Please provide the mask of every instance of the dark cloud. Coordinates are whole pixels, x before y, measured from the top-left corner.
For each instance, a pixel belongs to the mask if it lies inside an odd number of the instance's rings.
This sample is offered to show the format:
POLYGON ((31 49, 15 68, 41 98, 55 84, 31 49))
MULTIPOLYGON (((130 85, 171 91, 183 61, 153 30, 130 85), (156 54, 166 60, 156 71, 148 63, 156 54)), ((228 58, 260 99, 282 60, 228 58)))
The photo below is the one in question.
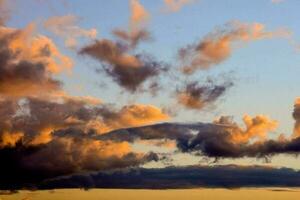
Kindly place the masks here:
POLYGON ((229 81, 219 85, 215 84, 212 80, 207 83, 202 85, 195 81, 187 83, 183 89, 181 89, 177 90, 177 99, 178 103, 189 109, 201 110, 206 107, 213 104, 214 103, 233 85, 233 83, 229 81))
POLYGON ((122 143, 105 142, 95 141, 86 137, 75 137, 70 135, 66 137, 56 137, 46 144, 31 146, 24 146, 20 140, 14 147, 8 146, 0 149, 1 164, 0 171, 0 189, 12 189, 35 188, 38 184, 46 179, 67 175, 80 172, 104 170, 120 168, 125 168, 131 166, 137 166, 150 161, 158 159, 155 153, 151 153, 143 155, 130 152, 126 144, 122 143))
POLYGON ((107 140, 135 142, 140 139, 144 140, 159 139, 168 139, 176 141, 178 149, 183 152, 197 153, 200 155, 218 159, 227 158, 241 158, 246 157, 269 158, 272 156, 280 154, 300 154, 300 138, 269 140, 268 139, 256 141, 254 139, 274 129, 276 123, 262 116, 258 116, 251 119, 246 119, 252 121, 250 125, 245 129, 240 128, 235 124, 206 124, 202 123, 186 124, 167 123, 141 127, 117 130, 107 134, 96 137, 102 140, 107 140))
POLYGON ((19 99, 0 99, 0 155, 1 159, 0 174, 0 188, 8 189, 12 188, 33 187, 39 182, 46 179, 80 172, 104 170, 119 168, 126 168, 132 166, 138 166, 151 161, 158 161, 158 156, 154 153, 138 153, 133 151, 129 143, 124 141, 118 142, 107 140, 99 140, 96 136, 104 133, 109 130, 136 125, 148 123, 167 118, 159 109, 152 106, 142 105, 137 105, 125 106, 121 110, 112 108, 112 106, 103 105, 93 99, 80 97, 62 96, 58 98, 45 99, 34 97, 30 97, 19 99))
POLYGON ((299 137, 300 135, 300 99, 297 99, 294 106, 293 117, 295 121, 294 131, 294 135, 295 137, 299 137))
POLYGON ((168 189, 209 187, 210 188, 229 188, 252 187, 300 187, 300 172, 287 168, 274 168, 258 166, 247 166, 227 165, 223 166, 219 166, 198 166, 176 167, 172 167, 157 169, 145 169, 141 168, 135 169, 104 172, 82 175, 76 175, 69 177, 60 178, 44 182, 40 187, 44 189, 61 188, 109 188, 132 189, 168 189))
POLYGON ((130 15, 129 26, 127 30, 119 29, 114 29, 112 33, 118 39, 115 41, 107 39, 97 40, 93 43, 81 48, 78 54, 87 55, 101 62, 102 68, 118 85, 131 92, 144 91, 149 91, 154 95, 159 87, 159 81, 157 80, 160 74, 169 70, 169 66, 166 64, 156 60, 153 56, 142 52, 137 52, 137 45, 140 43, 151 39, 150 34, 145 27, 145 23, 149 20, 149 13, 138 0, 130 0, 130 15), (153 89, 153 81, 157 85, 153 89), (148 81, 147 88, 144 83, 148 81))
POLYGON ((42 144, 51 141, 53 131, 71 128, 79 129, 85 132, 93 131, 97 134, 102 134, 117 129, 143 125, 169 119, 168 116, 159 109, 153 106, 147 105, 137 104, 125 106, 120 109, 115 109, 112 105, 100 104, 94 104, 97 103, 96 99, 91 99, 87 97, 76 97, 62 96, 58 98, 45 99, 29 97, 31 98, 24 98, 20 100, 16 99, 0 99, 0 146, 13 145, 21 138, 25 144, 31 145, 42 144))
POLYGON ((122 87, 132 92, 136 91, 145 81, 151 78, 158 76, 162 72, 167 71, 167 66, 164 64, 155 60, 153 57, 143 54, 129 54, 128 47, 110 40, 105 39, 99 40, 81 49, 80 54, 88 55, 102 62, 102 67, 106 73, 111 76, 116 83, 122 87))

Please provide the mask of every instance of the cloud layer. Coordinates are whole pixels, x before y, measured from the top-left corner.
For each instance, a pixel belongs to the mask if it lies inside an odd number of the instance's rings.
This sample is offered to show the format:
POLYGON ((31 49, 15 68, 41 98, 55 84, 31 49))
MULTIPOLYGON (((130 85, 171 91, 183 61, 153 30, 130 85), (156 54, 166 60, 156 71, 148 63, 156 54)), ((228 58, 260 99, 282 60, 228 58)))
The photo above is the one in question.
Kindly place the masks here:
POLYGON ((40 186, 44 189, 61 188, 110 188, 143 189, 179 189, 206 187, 215 188, 220 188, 261 187, 300 187, 300 172, 286 168, 273 168, 257 166, 248 166, 226 165, 224 166, 198 166, 176 167, 171 167, 159 169, 131 169, 129 170, 97 173, 84 175, 78 175, 47 181, 40 186))
MULTIPOLYGON (((278 126, 278 122, 262 114, 252 117, 246 114, 243 119, 244 125, 240 125, 227 116, 223 116, 211 123, 166 123, 171 117, 161 109, 153 105, 134 103, 115 105, 90 96, 73 96, 64 91, 63 82, 57 75, 63 72, 72 72, 73 60, 62 53, 51 38, 37 33, 36 24, 32 23, 24 28, 11 28, 4 25, 7 18, 5 0, 0 0, 0 156, 1 160, 0 171, 0 189, 48 188, 65 187, 161 188, 184 188, 204 186, 210 187, 273 186, 299 186, 299 173, 288 169, 272 169, 255 166, 251 167, 231 166, 209 166, 156 169, 130 169, 134 167, 140 167, 151 162, 168 160, 171 155, 145 148, 143 153, 134 148, 136 144, 161 148, 168 148, 174 153, 178 152, 217 160, 227 158, 231 159, 252 157, 268 159, 279 154, 299 155, 300 149, 300 100, 295 101, 293 116, 295 120, 294 132, 291 137, 281 135, 277 138, 272 135, 278 126), (282 176, 289 177, 289 182, 283 182, 282 176), (226 177, 236 175, 233 179, 227 180, 226 177), (262 174, 267 176, 256 177, 262 174)), ((152 37, 147 28, 147 24, 151 17, 149 13, 138 0, 131 0, 129 24, 126 29, 117 28, 112 31, 113 39, 96 38, 97 31, 93 29, 86 29, 79 27, 79 18, 73 15, 55 16, 45 21, 44 28, 63 38, 68 47, 75 47, 84 36, 94 41, 80 47, 78 54, 95 59, 100 66, 95 70, 109 77, 130 95, 143 91, 155 90, 171 79, 172 83, 166 89, 164 95, 175 95, 174 101, 186 109, 200 111, 216 104, 234 84, 231 80, 218 83, 212 79, 204 83, 183 77, 182 73, 191 74, 198 70, 208 69, 224 61, 230 57, 234 49, 249 42, 276 37, 288 37, 290 33, 285 30, 266 31, 263 24, 234 22, 228 23, 226 27, 217 29, 198 42, 179 49, 179 64, 182 70, 160 61, 138 47, 141 42, 151 41, 152 37)), ((165 3, 171 11, 177 11, 192 0, 166 0, 165 3)))

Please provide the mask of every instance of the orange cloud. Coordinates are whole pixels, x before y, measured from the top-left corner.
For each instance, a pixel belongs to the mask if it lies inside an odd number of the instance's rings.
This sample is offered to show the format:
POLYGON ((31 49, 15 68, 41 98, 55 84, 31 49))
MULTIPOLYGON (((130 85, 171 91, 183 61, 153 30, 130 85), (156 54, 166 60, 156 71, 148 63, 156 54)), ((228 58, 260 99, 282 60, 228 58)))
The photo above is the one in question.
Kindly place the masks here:
POLYGON ((179 53, 179 57, 182 63, 183 67, 183 73, 188 74, 194 73, 193 72, 198 69, 207 69, 222 62, 231 56, 234 46, 237 42, 244 43, 257 40, 273 38, 274 37, 287 37, 291 34, 288 30, 280 29, 270 32, 265 30, 264 24, 256 23, 249 24, 247 23, 242 23, 238 21, 233 21, 235 22, 228 23, 225 28, 218 28, 213 32, 209 34, 202 40, 198 44, 188 45, 187 47, 180 49, 179 53))
POLYGON ((149 14, 138 0, 130 0, 130 11, 131 9, 130 23, 131 31, 137 31, 137 30, 140 26, 144 25, 147 20, 148 20, 150 16, 149 14))
POLYGON ((252 118, 251 116, 247 115, 243 116, 243 121, 245 125, 245 128, 240 127, 230 119, 227 117, 222 117, 214 123, 221 124, 230 125, 229 129, 231 133, 230 136, 231 138, 231 142, 236 143, 249 143, 253 140, 258 139, 259 141, 263 141, 267 139, 267 136, 269 132, 274 131, 278 127, 278 123, 276 120, 272 120, 267 117, 268 116, 262 115, 258 115, 252 118))
POLYGON ((15 147, 16 143, 19 142, 24 135, 24 134, 20 132, 8 133, 10 132, 5 132, 0 135, 0 148, 7 147, 5 146, 15 147))
POLYGON ((37 35, 37 37, 34 33, 35 29, 35 24, 30 24, 23 29, 17 30, 19 29, 14 29, 3 27, 1 27, 0 32, 0 36, 5 37, 10 37, 6 44, 10 51, 16 54, 15 61, 26 60, 36 63, 41 62, 46 64, 48 72, 54 73, 58 73, 64 70, 70 70, 73 64, 71 58, 68 57, 62 54, 61 53, 51 39, 45 36, 37 35))
POLYGON ((4 27, 0 27, 1 50, 0 51, 1 60, 0 89, 0 93, 3 94, 13 96, 26 96, 36 94, 49 93, 60 90, 61 83, 53 78, 53 75, 66 70, 70 70, 73 64, 70 58, 60 53, 60 52, 52 40, 44 36, 38 35, 35 34, 35 24, 31 24, 23 29, 15 29, 4 27))
POLYGON ((102 119, 98 118, 87 123, 87 129, 93 129, 97 130, 97 132, 101 134, 106 133, 113 130, 124 128, 147 125, 154 123, 168 120, 170 117, 166 114, 160 109, 156 107, 149 105, 136 104, 132 105, 123 107, 120 111, 114 112, 109 112, 104 115, 102 119))
POLYGON ((194 0, 164 0, 165 5, 166 7, 166 11, 172 12, 176 12, 178 11, 184 6, 192 3, 196 1, 194 0))

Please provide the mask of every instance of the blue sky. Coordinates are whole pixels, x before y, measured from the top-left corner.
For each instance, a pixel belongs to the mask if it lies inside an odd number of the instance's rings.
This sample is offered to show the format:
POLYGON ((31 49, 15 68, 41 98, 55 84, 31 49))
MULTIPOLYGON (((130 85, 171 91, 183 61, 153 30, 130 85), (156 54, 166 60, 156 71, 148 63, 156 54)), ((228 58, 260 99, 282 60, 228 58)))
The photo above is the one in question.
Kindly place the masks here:
POLYGON ((255 168, 259 165, 300 169, 300 163, 297 157, 300 151, 300 96, 299 92, 300 54, 299 0, 99 0, 0 0, 0 156, 4 157, 0 170, 0 177, 9 185, 15 181, 22 185, 72 174, 139 167, 160 168, 168 166, 237 165, 237 169, 244 165, 255 168), (46 177, 35 177, 36 171, 40 174, 46 177), (176 1, 184 5, 176 7, 176 1), (6 17, 5 8, 10 16, 6 17))
MULTIPOLYGON (((229 73, 236 83, 217 105, 216 109, 203 112, 187 111, 181 110, 179 115, 172 120, 176 121, 211 121, 219 115, 233 115, 238 122, 246 112, 251 115, 265 114, 280 122, 279 132, 290 134, 294 123, 291 115, 294 101, 299 94, 298 84, 300 84, 299 73, 300 54, 290 40, 279 38, 260 40, 246 44, 241 48, 235 49, 229 59, 207 71, 202 71, 192 78, 200 81, 207 75, 216 76, 223 73, 229 73)), ((199 0, 183 7, 179 12, 167 13, 163 11, 163 0, 146 1, 148 0, 141 0, 141 3, 150 14, 151 18, 147 26, 153 36, 153 41, 142 44, 139 48, 144 51, 149 52, 161 60, 177 65, 176 53, 179 48, 199 40, 217 27, 233 20, 249 23, 256 22, 265 24, 266 30, 270 31, 280 28, 286 28, 293 32, 292 39, 297 45, 300 30, 298 20, 300 16, 298 9, 300 5, 300 1, 294 0, 287 0, 280 3, 273 3, 269 0, 256 0, 252 1, 240 0, 227 0, 219 1, 199 0)), ((64 5, 59 1, 16 0, 13 8, 16 12, 7 24, 13 27, 23 27, 33 21, 40 23, 50 17, 71 14, 81 17, 80 26, 84 28, 96 28, 98 32, 98 38, 112 38, 111 31, 115 28, 121 27, 126 28, 129 22, 129 8, 127 0, 114 0, 110 1, 100 0, 91 0, 87 1, 81 0, 65 1, 64 5)), ((73 95, 91 95, 99 98, 106 102, 120 102, 124 105, 128 102, 149 103, 159 106, 169 104, 172 99, 167 95, 163 95, 153 98, 148 95, 138 95, 120 94, 120 88, 107 77, 95 73, 93 67, 98 63, 77 54, 64 47, 61 39, 54 36, 40 27, 42 33, 50 36, 59 44, 63 52, 74 59, 75 64, 72 76, 62 75, 66 90, 73 95), (109 85, 109 89, 97 87, 102 81, 109 85)))

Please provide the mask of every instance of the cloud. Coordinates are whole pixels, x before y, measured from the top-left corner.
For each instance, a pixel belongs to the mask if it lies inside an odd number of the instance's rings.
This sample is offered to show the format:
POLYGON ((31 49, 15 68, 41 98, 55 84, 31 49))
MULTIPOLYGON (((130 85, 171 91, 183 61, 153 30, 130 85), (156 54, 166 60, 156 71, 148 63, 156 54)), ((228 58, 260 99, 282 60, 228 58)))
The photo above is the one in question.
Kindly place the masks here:
POLYGON ((227 82, 223 84, 217 85, 215 83, 211 82, 205 85, 200 85, 198 82, 194 81, 186 84, 184 88, 177 91, 177 99, 178 103, 189 109, 200 110, 212 104, 222 96, 233 84, 232 82, 227 82))
POLYGON ((146 29, 146 25, 150 17, 150 15, 143 6, 138 0, 130 0, 130 14, 129 25, 128 30, 117 29, 113 30, 113 34, 119 39, 128 44, 133 50, 140 42, 149 40, 151 38, 150 34, 146 29))
POLYGON ((125 106, 120 109, 113 108, 111 105, 103 104, 99 100, 89 97, 75 97, 64 95, 58 96, 49 96, 45 99, 38 97, 24 97, 20 99, 8 98, 1 99, 0 104, 0 155, 2 164, 0 167, 0 179, 5 181, 0 184, 1 189, 32 187, 39 182, 49 178, 83 172, 114 169, 119 168, 126 168, 132 166, 138 166, 151 161, 156 161, 160 158, 154 153, 150 152, 142 153, 138 153, 131 149, 131 144, 125 141, 118 142, 107 140, 99 140, 96 136, 112 130, 134 126, 138 126, 156 122, 168 119, 168 116, 154 106, 137 104, 129 106, 125 106))
POLYGON ((95 28, 89 29, 85 29, 81 28, 77 25, 79 21, 79 17, 72 15, 67 15, 63 16, 55 16, 50 18, 44 22, 44 27, 48 30, 61 37, 65 39, 65 45, 70 48, 74 48, 76 47, 78 42, 78 38, 86 38, 95 39, 97 35, 97 31, 95 28))
POLYGON ((146 10, 140 3, 138 0, 130 0, 130 10, 131 14, 130 19, 130 27, 132 31, 133 31, 144 25, 149 18, 150 16, 148 12, 146 10))
POLYGON ((39 183, 44 180, 53 178, 59 176, 69 175, 74 173, 92 171, 122 168, 133 166, 137 166, 150 161, 158 159, 154 153, 144 154, 132 152, 129 145, 125 142, 118 143, 107 141, 96 141, 91 138, 73 135, 69 135, 67 136, 57 136, 47 144, 32 146, 25 146, 21 143, 17 143, 15 147, 6 147, 0 149, 1 163, 0 169, 1 169, 0 177, 2 181, 0 185, 0 189, 12 189, 33 188, 39 183))
POLYGON ((150 124, 168 120, 170 117, 163 113, 159 108, 149 105, 136 104, 125 106, 118 110, 113 108, 113 106, 104 104, 97 104, 89 98, 78 98, 67 96, 43 99, 39 98, 24 98, 20 100, 0 100, 0 146, 14 146, 21 138, 24 145, 36 145, 49 143, 52 139, 55 132, 61 130, 74 128, 88 133, 92 131, 96 134, 103 134, 112 130, 150 124))
POLYGON ((233 49, 237 43, 244 44, 248 42, 264 39, 268 39, 276 37, 287 37, 291 34, 288 30, 280 29, 270 32, 265 30, 265 25, 258 23, 243 23, 238 21, 234 21, 227 24, 224 28, 219 28, 210 33, 203 39, 199 42, 194 44, 187 45, 186 47, 180 49, 178 53, 179 54, 179 58, 182 64, 182 69, 185 74, 191 74, 197 70, 208 69, 215 65, 219 64, 223 62, 231 56, 233 49))
POLYGON ((9 11, 8 13, 7 5, 7 1, 5 0, 0 0, 0 26, 4 25, 8 17, 9 11))
POLYGON ((98 40, 91 44, 81 49, 80 54, 88 55, 102 62, 102 67, 107 75, 111 76, 116 83, 120 86, 126 89, 131 92, 134 92, 138 90, 144 82, 151 78, 158 76, 162 72, 167 70, 163 63, 157 62, 150 56, 139 54, 132 55, 128 53, 128 49, 120 44, 110 40, 102 39, 103 40, 98 40))
POLYGON ((141 41, 146 41, 150 40, 151 37, 149 32, 147 30, 143 29, 135 31, 128 32, 120 29, 115 29, 113 32, 113 34, 123 41, 124 41, 129 44, 131 48, 135 48, 141 41))
POLYGON ((195 2, 195 0, 164 0, 165 7, 164 9, 169 12, 175 12, 179 11, 182 7, 195 2))
MULTIPOLYGON (((169 116, 160 109, 152 105, 136 104, 128 105, 118 108, 114 105, 104 103, 100 100, 92 97, 81 97, 71 96, 64 92, 62 82, 55 78, 57 74, 71 69, 73 63, 70 58, 62 54, 52 40, 45 36, 37 34, 35 24, 30 24, 22 29, 17 29, 0 26, 0 155, 1 159, 0 174, 0 180, 6 180, 0 184, 0 188, 31 188, 37 183, 46 179, 76 173, 138 166, 151 161, 155 161, 159 159, 157 154, 151 152, 139 153, 131 148, 131 144, 125 141, 118 142, 106 140, 99 140, 96 136, 118 129, 150 124, 168 120, 169 116)), ((110 64, 121 67, 109 72, 115 75, 117 80, 121 76, 120 82, 132 89, 136 87, 150 76, 156 76, 162 65, 146 55, 131 55, 130 48, 123 40, 123 46, 108 40, 101 40, 100 57, 110 64), (124 69, 125 66, 133 69, 124 69), (134 77, 135 81, 129 79, 134 77)), ((55 34, 76 39, 84 35, 94 37, 94 32, 81 29, 76 24, 78 19, 73 16, 63 16, 49 19, 46 24, 55 34)), ((143 36, 133 36, 138 38, 143 36)), ((138 19, 134 18, 139 23, 138 19)))
POLYGON ((258 115, 253 118, 246 114, 243 118, 244 124, 246 125, 246 129, 242 129, 237 126, 237 127, 233 132, 231 138, 233 142, 238 143, 248 143, 253 139, 258 139, 261 141, 263 141, 267 139, 267 134, 271 132, 271 131, 275 131, 278 125, 278 122, 274 120, 269 119, 267 116, 263 115, 258 115))
POLYGON ((277 4, 282 3, 286 0, 271 0, 271 3, 277 4))
POLYGON ((118 170, 107 172, 101 172, 97 173, 58 178, 53 180, 46 181, 39 187, 44 189, 65 188, 107 188, 130 189, 181 189, 205 187, 206 188, 229 188, 252 187, 300 187, 300 172, 289 168, 277 168, 258 166, 218 165, 215 166, 196 166, 176 167, 158 168, 160 169, 151 168, 153 169, 138 168, 127 170, 118 170))
POLYGON ((294 107, 293 117, 295 121, 294 132, 293 136, 295 137, 299 137, 300 135, 300 99, 298 99, 300 98, 296 99, 294 107))
POLYGON ((0 45, 1 43, 0 52, 0 94, 12 96, 22 96, 39 94, 47 92, 48 93, 55 92, 61 89, 61 82, 53 78, 53 75, 65 70, 71 69, 72 65, 72 60, 68 57, 61 54, 52 40, 44 36, 38 35, 39 36, 34 35, 34 31, 35 27, 33 23, 22 29, 15 29, 4 27, 0 27, 0 45))
POLYGON ((252 157, 269 159, 272 156, 280 154, 292 154, 296 155, 300 153, 300 137, 288 138, 268 139, 267 134, 275 130, 277 126, 277 122, 268 118, 268 117, 261 115, 252 118, 246 115, 244 118, 245 128, 239 126, 235 123, 229 120, 228 117, 223 117, 213 123, 195 123, 187 124, 165 123, 148 126, 118 130, 96 137, 101 140, 125 141, 133 143, 139 140, 168 139, 176 141, 177 147, 180 151, 218 159, 229 158, 237 158, 252 157))
POLYGON ((151 161, 157 161, 159 156, 152 152, 138 153, 131 149, 131 144, 125 141, 118 142, 107 140, 100 140, 95 136, 117 129, 154 123, 160 121, 168 120, 168 116, 159 109, 150 105, 137 104, 125 106, 120 109, 115 108, 111 105, 102 103, 100 100, 90 97, 74 97, 63 94, 58 94, 44 97, 1 98, 0 103, 0 155, 2 164, 0 167, 0 179, 5 181, 0 184, 1 189, 32 187, 41 181, 59 176, 69 175, 74 173, 122 168, 126 168, 132 166, 138 166, 151 161))
POLYGON ((156 60, 153 56, 143 52, 141 53, 137 52, 137 46, 140 42, 150 40, 151 38, 150 33, 146 30, 145 25, 146 21, 149 19, 149 15, 145 8, 140 4, 138 0, 130 0, 130 10, 131 14, 130 19, 130 25, 126 31, 118 28, 113 30, 113 35, 116 36, 116 41, 107 39, 96 40, 92 43, 85 46, 79 51, 79 54, 87 55, 101 62, 101 70, 97 71, 103 71, 108 75, 120 86, 130 92, 145 91, 153 91, 159 87, 158 76, 164 72, 168 71, 169 67, 167 64, 156 60), (144 82, 148 81, 149 85, 145 86, 144 82))

